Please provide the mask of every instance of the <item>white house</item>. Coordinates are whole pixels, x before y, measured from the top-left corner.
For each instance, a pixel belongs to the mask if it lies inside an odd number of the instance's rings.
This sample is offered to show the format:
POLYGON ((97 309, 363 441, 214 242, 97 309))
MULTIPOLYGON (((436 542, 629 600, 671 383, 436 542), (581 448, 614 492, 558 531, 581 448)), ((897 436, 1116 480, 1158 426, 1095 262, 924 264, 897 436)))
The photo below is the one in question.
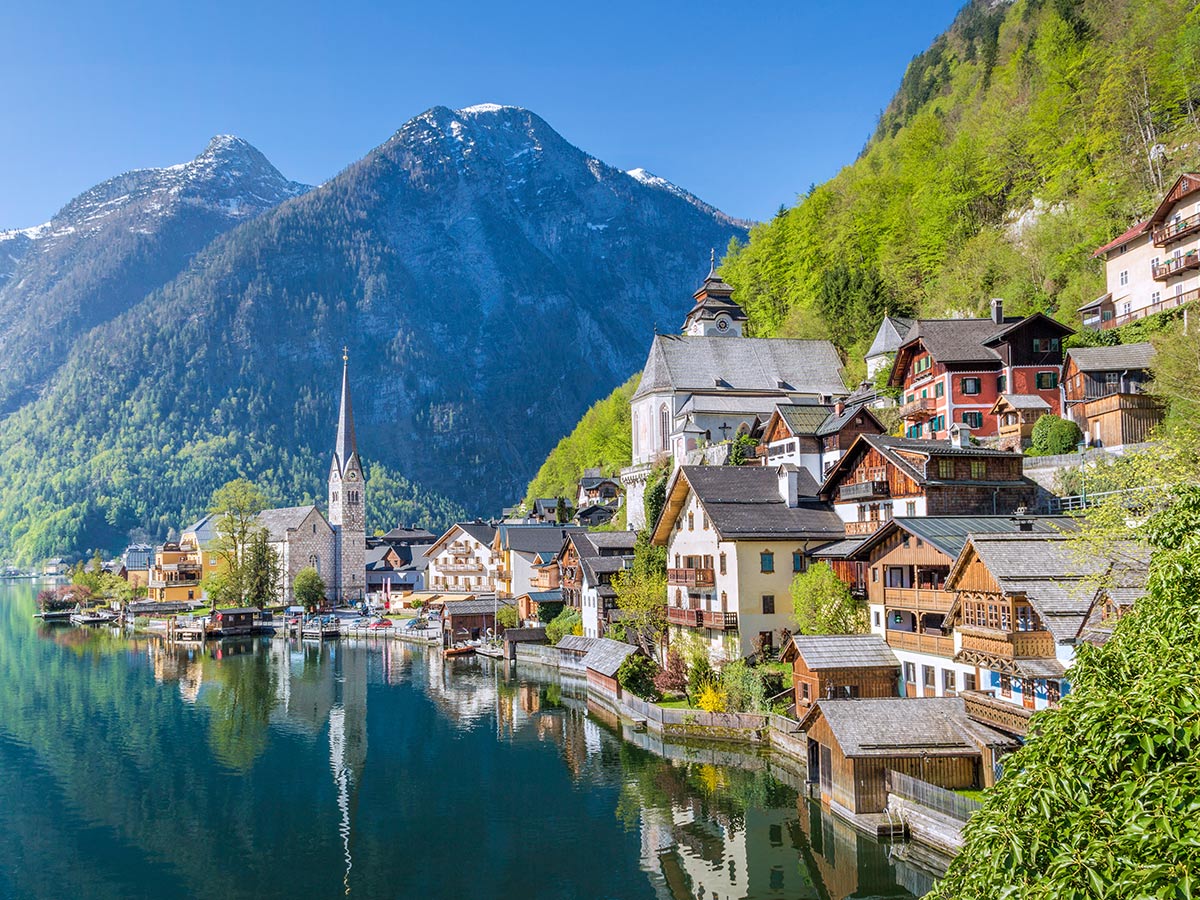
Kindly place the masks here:
POLYGON ((496 590, 497 555, 491 550, 496 528, 488 524, 477 521, 456 523, 427 550, 426 586, 428 590, 451 593, 490 593, 496 590))

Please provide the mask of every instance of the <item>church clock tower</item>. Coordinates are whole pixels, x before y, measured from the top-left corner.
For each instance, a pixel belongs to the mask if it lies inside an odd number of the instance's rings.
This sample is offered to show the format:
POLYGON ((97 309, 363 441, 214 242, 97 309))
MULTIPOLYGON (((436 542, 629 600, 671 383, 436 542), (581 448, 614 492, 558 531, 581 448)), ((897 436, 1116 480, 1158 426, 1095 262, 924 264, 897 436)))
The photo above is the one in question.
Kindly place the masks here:
POLYGON ((351 397, 348 379, 348 349, 343 347, 343 373, 337 434, 328 483, 328 519, 335 536, 335 580, 330 592, 339 602, 346 603, 363 599, 365 595, 365 491, 363 469, 357 450, 351 397))
POLYGON ((693 295, 694 305, 685 319, 683 333, 690 336, 722 336, 740 337, 747 317, 740 305, 732 299, 733 289, 715 271, 715 249, 710 254, 710 271, 703 284, 693 295))

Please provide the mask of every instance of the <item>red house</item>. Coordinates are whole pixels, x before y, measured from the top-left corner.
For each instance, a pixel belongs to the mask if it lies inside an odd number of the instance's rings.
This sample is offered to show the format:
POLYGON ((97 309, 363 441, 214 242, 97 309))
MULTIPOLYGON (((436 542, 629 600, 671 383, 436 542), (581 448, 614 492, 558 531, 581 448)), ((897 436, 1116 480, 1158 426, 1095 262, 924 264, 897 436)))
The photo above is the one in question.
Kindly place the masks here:
POLYGON ((888 383, 903 388, 900 411, 905 423, 905 436, 912 438, 945 439, 952 424, 966 425, 978 436, 996 435, 996 418, 989 414, 1001 393, 1040 396, 1056 415, 1061 412, 1059 383, 1063 364, 1062 339, 1074 331, 1039 312, 1027 317, 1004 317, 1001 300, 992 300, 992 316, 985 319, 918 319, 897 354, 888 383))

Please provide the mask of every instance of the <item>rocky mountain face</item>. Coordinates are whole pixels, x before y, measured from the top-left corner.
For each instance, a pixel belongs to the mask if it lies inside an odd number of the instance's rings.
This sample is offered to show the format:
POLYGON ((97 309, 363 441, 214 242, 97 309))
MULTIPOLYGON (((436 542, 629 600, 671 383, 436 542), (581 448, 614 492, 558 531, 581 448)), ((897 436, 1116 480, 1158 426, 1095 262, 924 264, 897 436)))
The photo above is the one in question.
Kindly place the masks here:
POLYGON ((9 412, 33 397, 40 386, 64 360, 74 342, 88 330, 121 314, 177 275, 200 249, 234 226, 308 189, 284 178, 259 151, 245 141, 231 136, 216 136, 199 156, 189 162, 165 168, 135 170, 110 179, 78 196, 44 225, 21 230, 0 231, 0 413, 9 412))
POLYGON ((368 527, 390 527, 401 513, 435 524, 453 510, 487 515, 519 497, 545 454, 589 406, 640 367, 654 329, 676 331, 707 268, 709 251, 745 234, 744 226, 660 178, 618 170, 580 151, 527 109, 486 105, 457 111, 436 107, 406 123, 390 139, 327 183, 275 206, 214 240, 176 277, 79 341, 46 389, 0 427, 0 469, 11 476, 0 488, 0 542, 29 557, 55 546, 108 542, 132 526, 156 532, 201 506, 212 488, 235 473, 257 478, 287 503, 324 495, 343 345, 349 348, 360 446, 368 467, 368 527))

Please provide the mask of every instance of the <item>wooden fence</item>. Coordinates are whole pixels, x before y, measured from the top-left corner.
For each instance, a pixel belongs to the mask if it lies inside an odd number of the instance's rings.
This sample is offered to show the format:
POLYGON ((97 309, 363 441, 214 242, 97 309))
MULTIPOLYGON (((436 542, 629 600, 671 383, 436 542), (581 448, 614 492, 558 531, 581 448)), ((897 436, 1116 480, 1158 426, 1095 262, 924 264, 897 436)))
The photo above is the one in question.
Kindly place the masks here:
POLYGON ((980 802, 914 777, 889 769, 885 774, 885 781, 887 792, 940 813, 958 821, 965 822, 981 807, 980 802))

